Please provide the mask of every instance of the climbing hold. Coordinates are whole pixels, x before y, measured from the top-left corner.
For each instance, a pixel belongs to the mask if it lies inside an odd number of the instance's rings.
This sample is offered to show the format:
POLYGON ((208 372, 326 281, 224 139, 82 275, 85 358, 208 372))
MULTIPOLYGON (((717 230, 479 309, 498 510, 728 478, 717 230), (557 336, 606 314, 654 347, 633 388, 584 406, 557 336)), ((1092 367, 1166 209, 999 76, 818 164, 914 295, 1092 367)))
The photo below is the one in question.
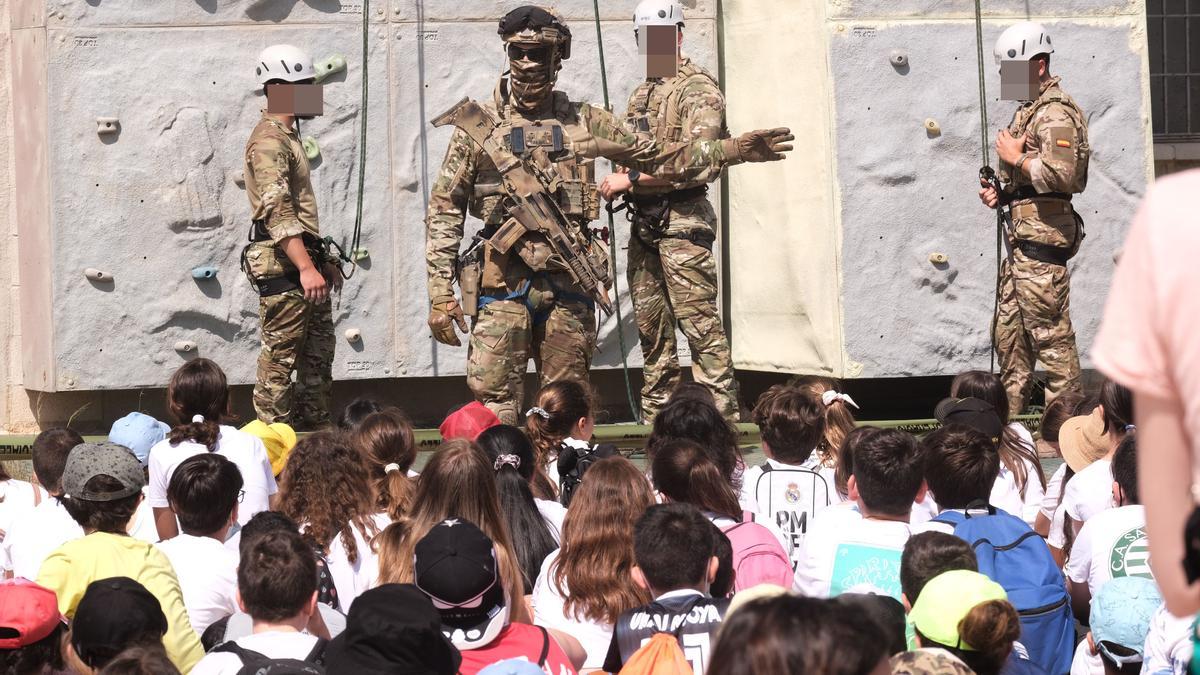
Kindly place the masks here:
POLYGON ((935 119, 929 118, 924 121, 924 126, 928 135, 931 137, 936 137, 941 135, 941 131, 939 123, 935 119))
POLYGON ((339 54, 335 54, 328 57, 315 65, 316 75, 314 81, 318 84, 331 75, 346 70, 347 64, 345 57, 339 54))
POLYGON ((174 348, 177 352, 188 353, 195 351, 197 347, 195 343, 191 341, 182 340, 177 342, 174 344, 174 348))
POLYGON ((192 269, 191 273, 193 278, 197 280, 213 279, 217 276, 218 268, 211 266, 201 266, 192 269))
POLYGON ((107 272, 94 268, 87 268, 84 272, 86 278, 95 282, 108 282, 112 280, 112 275, 107 272))
POLYGON ((311 136, 307 136, 303 139, 302 143, 305 155, 310 160, 315 160, 320 154, 320 150, 317 142, 315 138, 311 136))
POLYGON ((119 119, 115 117, 96 117, 97 127, 97 133, 101 135, 114 134, 119 132, 119 119))
POLYGON ((945 253, 935 252, 929 255, 929 260, 932 264, 937 265, 943 265, 948 263, 948 257, 945 253))
POLYGON ((245 189, 245 180, 244 171, 240 170, 234 173, 233 179, 236 185, 240 188, 245 189))
POLYGON ((890 55, 889 59, 892 65, 896 68, 902 68, 908 65, 908 57, 906 53, 900 50, 893 50, 890 55))
POLYGON ((346 330, 344 334, 345 338, 348 342, 355 343, 361 341, 362 337, 360 330, 356 328, 351 328, 346 330))
POLYGON ((355 248, 351 253, 351 259, 356 262, 367 259, 370 255, 368 249, 364 248, 355 248))

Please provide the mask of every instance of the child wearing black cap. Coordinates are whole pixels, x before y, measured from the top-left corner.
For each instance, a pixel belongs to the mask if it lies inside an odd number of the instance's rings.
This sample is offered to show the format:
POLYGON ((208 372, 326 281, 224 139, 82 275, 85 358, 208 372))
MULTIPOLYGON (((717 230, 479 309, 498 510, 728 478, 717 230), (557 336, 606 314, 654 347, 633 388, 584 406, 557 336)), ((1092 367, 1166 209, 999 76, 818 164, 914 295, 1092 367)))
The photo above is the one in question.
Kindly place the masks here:
POLYGON ((414 578, 416 587, 429 597, 441 615, 442 631, 462 654, 461 675, 473 675, 494 662, 522 656, 556 675, 577 673, 568 657, 543 627, 510 622, 509 602, 499 576, 493 542, 473 524, 461 519, 447 519, 433 528, 415 547, 414 578))
POLYGON ((167 620, 156 597, 141 584, 129 577, 114 577, 96 581, 89 585, 77 609, 71 625, 68 658, 76 672, 95 672, 105 667, 119 654, 130 647, 141 646, 159 650, 163 650, 163 638, 168 629, 167 620), (79 668, 81 664, 89 670, 79 668))
POLYGON ((38 575, 38 583, 56 592, 60 611, 71 618, 92 581, 120 576, 130 577, 141 584, 159 600, 168 626, 163 642, 172 660, 181 671, 189 671, 203 655, 201 643, 189 620, 178 579, 167 557, 151 544, 127 535, 127 527, 142 498, 141 490, 145 483, 145 474, 139 460, 125 447, 109 443, 83 443, 71 449, 62 476, 62 504, 86 534, 82 537, 63 544, 45 560, 38 575))

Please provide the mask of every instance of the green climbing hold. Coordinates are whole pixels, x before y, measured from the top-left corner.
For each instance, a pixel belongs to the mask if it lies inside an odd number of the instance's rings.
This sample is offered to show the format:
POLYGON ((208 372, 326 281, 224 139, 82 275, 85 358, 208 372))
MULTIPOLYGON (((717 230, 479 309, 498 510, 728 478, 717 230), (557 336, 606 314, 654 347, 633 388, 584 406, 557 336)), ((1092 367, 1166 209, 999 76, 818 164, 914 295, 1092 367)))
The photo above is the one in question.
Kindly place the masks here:
POLYGON ((317 142, 315 138, 311 136, 307 136, 303 138, 302 143, 305 155, 310 160, 315 160, 320 154, 320 150, 317 142))
POLYGON ((336 73, 345 71, 347 67, 347 63, 345 57, 339 54, 335 54, 316 64, 315 69, 316 73, 315 80, 318 84, 331 75, 336 73))

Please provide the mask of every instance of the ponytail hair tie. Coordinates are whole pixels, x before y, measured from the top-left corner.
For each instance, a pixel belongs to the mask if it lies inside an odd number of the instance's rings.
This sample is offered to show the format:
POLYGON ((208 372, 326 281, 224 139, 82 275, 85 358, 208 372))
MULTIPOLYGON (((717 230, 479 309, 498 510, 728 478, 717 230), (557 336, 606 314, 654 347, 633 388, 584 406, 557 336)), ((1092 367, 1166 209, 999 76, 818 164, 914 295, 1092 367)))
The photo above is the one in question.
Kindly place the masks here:
POLYGON ((494 470, 499 471, 503 466, 507 465, 512 466, 515 470, 519 469, 521 462, 518 456, 511 454, 502 454, 497 457, 494 463, 494 470))
POLYGON ((401 470, 399 465, 396 463, 389 463, 384 466, 385 475, 393 472, 398 472, 401 470))
POLYGON ((832 390, 825 390, 822 395, 822 402, 827 407, 838 401, 840 401, 856 409, 860 408, 849 395, 832 390))
POLYGON ((544 419, 549 420, 551 415, 544 409, 536 406, 529 409, 526 414, 526 417, 530 417, 536 415, 544 419))
POLYGON ((205 422, 205 418, 203 414, 195 414, 192 418, 192 423, 199 424, 205 422))

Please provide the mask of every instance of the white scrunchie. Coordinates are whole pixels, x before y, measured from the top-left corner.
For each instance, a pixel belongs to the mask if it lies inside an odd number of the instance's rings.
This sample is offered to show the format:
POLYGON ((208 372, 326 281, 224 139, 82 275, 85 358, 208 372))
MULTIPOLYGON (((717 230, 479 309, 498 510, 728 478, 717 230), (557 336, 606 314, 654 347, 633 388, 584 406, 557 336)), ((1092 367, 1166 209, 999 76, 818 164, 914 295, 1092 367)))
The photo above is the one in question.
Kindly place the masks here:
POLYGON ((205 423, 205 418, 203 414, 197 414, 192 416, 192 423, 205 423))
POLYGON ((501 467, 507 465, 511 466, 515 469, 519 469, 521 462, 518 456, 511 454, 501 454, 496 459, 494 463, 494 470, 499 471, 501 467))
POLYGON ((827 407, 837 401, 841 401, 850 406, 856 409, 860 408, 849 395, 832 390, 826 390, 822 395, 822 402, 827 407))
POLYGON ((390 463, 385 465, 384 470, 386 474, 394 472, 400 472, 400 466, 396 463, 390 463))
POLYGON ((550 414, 544 409, 536 406, 529 409, 526 414, 526 417, 537 415, 545 419, 550 419, 550 414))

